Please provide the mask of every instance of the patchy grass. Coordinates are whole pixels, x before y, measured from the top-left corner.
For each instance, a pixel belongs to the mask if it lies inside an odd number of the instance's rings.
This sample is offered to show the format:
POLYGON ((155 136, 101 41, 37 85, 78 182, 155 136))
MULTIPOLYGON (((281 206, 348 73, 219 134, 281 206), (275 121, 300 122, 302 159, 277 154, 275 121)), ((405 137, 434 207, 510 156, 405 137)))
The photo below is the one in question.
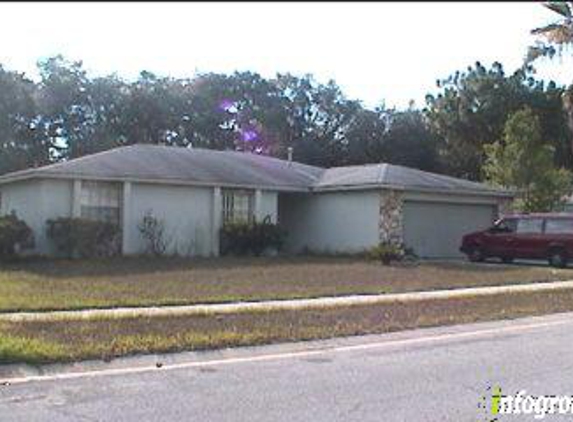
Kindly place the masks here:
POLYGON ((425 263, 415 266, 383 266, 377 262, 348 258, 314 258, 177 259, 173 258, 157 259, 141 258, 101 260, 33 260, 1 265, 0 270, 0 311, 39 310, 55 310, 128 306, 140 306, 227 302, 232 301, 301 298, 355 294, 371 294, 547 281, 573 279, 573 269, 556 270, 546 267, 515 265, 484 265, 464 263, 425 263))
POLYGON ((108 359, 119 356, 141 353, 155 353, 219 348, 260 344, 387 332, 414 328, 536 315, 573 310, 573 289, 557 292, 508 294, 488 297, 431 300, 415 303, 397 303, 381 305, 361 305, 336 308, 299 311, 276 311, 185 317, 143 318, 11 323, 0 323, 0 363, 17 362, 39 363, 61 361, 70 361, 94 358, 108 359))

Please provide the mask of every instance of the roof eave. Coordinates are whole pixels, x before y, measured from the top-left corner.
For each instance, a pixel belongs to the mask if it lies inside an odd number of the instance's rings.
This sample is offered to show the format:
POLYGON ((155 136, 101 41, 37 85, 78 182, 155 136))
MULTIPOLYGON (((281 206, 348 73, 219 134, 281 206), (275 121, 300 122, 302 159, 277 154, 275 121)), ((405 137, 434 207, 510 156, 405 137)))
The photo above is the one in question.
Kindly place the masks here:
POLYGON ((437 193, 459 195, 470 195, 489 196, 513 198, 516 194, 510 191, 487 191, 464 189, 446 189, 430 188, 417 186, 405 187, 407 186, 378 183, 371 183, 369 184, 345 185, 323 186, 317 186, 310 188, 314 192, 350 191, 359 190, 384 189, 388 189, 413 192, 420 192, 437 193))
POLYGON ((0 177, 0 185, 35 179, 78 180, 76 179, 110 182, 125 182, 186 186, 205 187, 215 187, 245 189, 255 189, 276 191, 289 192, 308 192, 309 188, 304 186, 282 185, 265 185, 249 184, 204 182, 179 179, 143 178, 133 177, 114 177, 96 176, 78 173, 74 174, 66 173, 52 173, 48 174, 37 172, 31 172, 27 174, 17 175, 9 177, 0 177))

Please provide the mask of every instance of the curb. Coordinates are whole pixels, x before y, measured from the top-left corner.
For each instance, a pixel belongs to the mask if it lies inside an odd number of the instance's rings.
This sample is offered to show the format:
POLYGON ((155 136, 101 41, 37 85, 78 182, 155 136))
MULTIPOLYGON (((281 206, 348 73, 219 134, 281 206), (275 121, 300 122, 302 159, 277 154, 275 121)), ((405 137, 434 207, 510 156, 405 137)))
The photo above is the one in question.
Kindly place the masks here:
POLYGON ((441 300, 471 297, 492 296, 502 294, 537 292, 547 292, 573 289, 573 279, 568 281, 546 282, 501 286, 479 287, 444 290, 389 294, 373 295, 358 295, 288 300, 277 300, 253 302, 239 302, 223 304, 211 304, 126 308, 94 309, 75 311, 31 312, 6 313, 0 315, 0 322, 19 322, 42 321, 99 319, 104 318, 124 318, 203 315, 236 313, 331 308, 342 306, 384 304, 399 302, 406 303, 418 302, 428 300, 441 300))

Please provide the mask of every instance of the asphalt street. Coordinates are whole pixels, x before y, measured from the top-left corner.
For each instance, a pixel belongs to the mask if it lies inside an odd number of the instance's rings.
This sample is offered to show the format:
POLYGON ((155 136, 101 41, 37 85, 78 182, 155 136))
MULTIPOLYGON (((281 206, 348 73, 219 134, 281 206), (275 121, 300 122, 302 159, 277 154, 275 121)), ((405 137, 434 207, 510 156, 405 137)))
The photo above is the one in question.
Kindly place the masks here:
MULTIPOLYGON (((498 385, 507 393, 525 389, 529 395, 573 395, 573 313, 544 317, 418 330, 382 335, 221 351, 124 359, 107 365, 95 363, 47 369, 42 377, 20 377, 8 385, 0 386, 0 421, 32 422, 37 421, 120 421, 133 422, 156 421, 269 421, 310 422, 355 421, 486 421, 488 416, 478 405, 490 386, 498 385), (160 369, 155 366, 156 360, 164 363, 160 369)), ((503 415, 500 420, 535 420, 532 415, 503 415)), ((544 420, 573 420, 573 416, 547 415, 544 420)))

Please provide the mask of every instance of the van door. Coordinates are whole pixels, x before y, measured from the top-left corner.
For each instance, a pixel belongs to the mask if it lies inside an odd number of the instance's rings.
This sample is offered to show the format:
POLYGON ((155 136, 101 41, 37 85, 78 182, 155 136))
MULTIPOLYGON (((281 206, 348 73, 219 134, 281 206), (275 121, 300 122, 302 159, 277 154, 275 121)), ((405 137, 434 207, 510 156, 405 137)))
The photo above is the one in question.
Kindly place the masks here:
POLYGON ((567 217, 546 218, 545 227, 544 231, 546 239, 546 251, 548 251, 549 247, 556 246, 565 248, 568 254, 571 254, 571 246, 573 243, 573 218, 567 217))
POLYGON ((513 218, 505 218, 499 222, 496 226, 489 230, 486 234, 486 241, 484 242, 487 254, 490 256, 505 258, 503 257, 513 258, 515 255, 513 248, 515 240, 515 233, 517 220, 513 218))
POLYGON ((519 218, 517 224, 516 231, 512 248, 515 252, 515 257, 522 258, 544 258, 546 254, 545 237, 543 232, 544 224, 544 218, 519 218))

